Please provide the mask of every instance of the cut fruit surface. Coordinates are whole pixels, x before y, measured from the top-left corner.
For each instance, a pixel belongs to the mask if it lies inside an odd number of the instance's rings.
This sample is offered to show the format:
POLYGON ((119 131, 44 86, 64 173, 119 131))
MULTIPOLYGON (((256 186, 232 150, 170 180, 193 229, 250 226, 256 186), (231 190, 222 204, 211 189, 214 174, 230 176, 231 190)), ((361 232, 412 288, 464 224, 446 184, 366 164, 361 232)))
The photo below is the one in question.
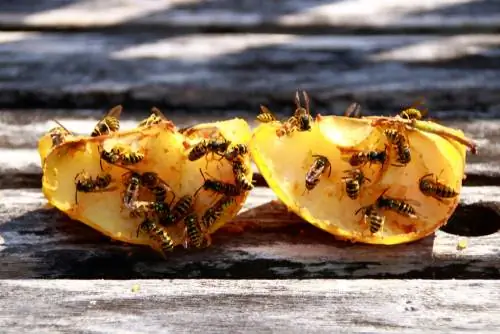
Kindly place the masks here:
MULTIPOLYGON (((259 170, 271 188, 288 208, 312 224, 342 239, 373 244, 397 244, 419 239, 432 233, 446 222, 458 204, 465 164, 465 147, 450 138, 412 128, 396 121, 388 124, 373 125, 374 116, 359 119, 337 116, 320 116, 313 122, 311 131, 295 132, 277 138, 276 131, 281 126, 279 122, 261 124, 254 132, 250 147, 251 154, 259 170), (440 182, 456 192, 455 196, 443 199, 424 195, 420 189, 421 178, 440 182), (403 135, 410 148, 411 160, 408 164, 397 163, 399 151, 397 145, 392 145, 383 131, 391 129, 403 135), (305 178, 318 156, 326 157, 329 165, 319 177, 319 182, 311 190, 307 190, 305 178), (353 167, 350 162, 354 153, 371 151, 386 152, 387 156, 384 163, 375 162, 353 167), (353 199, 347 193, 347 185, 352 175, 348 171, 360 169, 366 180, 360 184, 358 197, 353 199), (369 206, 375 207, 376 216, 385 219, 378 231, 373 227, 377 221, 363 215, 369 206), (393 207, 387 208, 388 203, 393 207)), ((463 137, 462 131, 440 127, 439 129, 463 137)), ((348 193, 352 194, 357 187, 353 186, 348 193)))
MULTIPOLYGON (((148 245, 159 250, 159 245, 144 233, 137 233, 139 224, 145 219, 131 216, 131 211, 125 207, 123 198, 127 189, 127 179, 131 171, 140 173, 153 172, 173 190, 167 194, 167 202, 174 205, 182 196, 189 195, 194 197, 194 210, 200 220, 207 209, 213 205, 222 196, 212 191, 201 189, 205 179, 214 179, 235 185, 235 178, 231 162, 218 156, 209 154, 194 161, 188 160, 188 155, 192 148, 203 139, 223 137, 231 143, 230 148, 237 144, 247 144, 252 136, 248 123, 241 119, 231 120, 199 125, 187 136, 179 132, 171 122, 164 120, 157 124, 127 131, 117 132, 105 136, 91 137, 74 137, 47 151, 46 137, 42 137, 43 143, 39 152, 43 163, 43 192, 51 204, 71 217, 84 223, 116 240, 137 244, 148 245), (114 147, 124 147, 144 155, 141 161, 128 165, 110 164, 100 159, 100 153, 104 150, 108 152, 114 147), (112 180, 108 187, 92 192, 76 192, 75 182, 82 171, 94 178, 100 175, 109 174, 112 180)), ((242 190, 240 195, 231 197, 235 200, 215 222, 204 231, 208 235, 219 228, 239 211, 249 192, 242 190)), ((184 244, 188 239, 184 222, 182 220, 165 227, 175 245, 184 244)), ((154 201, 154 196, 147 188, 141 186, 139 201, 154 201)), ((243 163, 247 170, 245 176, 251 183, 252 177, 249 154, 242 155, 243 163)))

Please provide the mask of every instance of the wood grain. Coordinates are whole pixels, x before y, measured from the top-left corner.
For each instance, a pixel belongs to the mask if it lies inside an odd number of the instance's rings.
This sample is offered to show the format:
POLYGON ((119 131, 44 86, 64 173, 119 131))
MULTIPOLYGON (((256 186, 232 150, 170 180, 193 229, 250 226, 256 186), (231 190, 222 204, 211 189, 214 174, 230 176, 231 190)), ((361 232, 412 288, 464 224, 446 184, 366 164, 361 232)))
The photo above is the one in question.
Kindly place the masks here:
POLYGON ((1 297, 0 324, 4 333, 79 332, 120 333, 155 333, 159 332, 186 333, 268 333, 283 332, 300 333, 313 331, 317 333, 346 332, 394 332, 401 333, 420 332, 437 333, 444 332, 463 333, 473 331, 484 333, 497 333, 500 325, 500 281, 472 280, 468 281, 452 280, 387 280, 129 280, 125 281, 99 280, 0 280, 1 297))
POLYGON ((82 224, 68 219, 55 209, 43 208, 46 202, 39 191, 1 191, 2 201, 0 205, 0 265, 0 278, 76 278, 83 279, 102 278, 115 279, 148 278, 373 278, 381 277, 404 278, 500 278, 500 240, 498 211, 476 206, 473 216, 462 207, 457 212, 463 211, 458 226, 481 224, 472 218, 478 216, 478 212, 484 212, 483 236, 465 237, 440 231, 435 235, 413 243, 388 247, 357 244, 334 240, 332 236, 304 222, 293 214, 287 212, 281 204, 272 201, 275 197, 269 189, 258 188, 252 193, 241 214, 228 226, 214 235, 213 246, 205 250, 193 251, 179 249, 165 261, 148 248, 126 245, 112 241, 82 224), (463 239, 467 239, 469 246, 463 250, 457 250, 457 243, 463 239))
POLYGON ((209 31, 278 31, 282 30, 306 33, 321 31, 359 31, 382 30, 396 32, 413 30, 422 31, 444 31, 453 29, 455 31, 494 31, 500 24, 499 6, 495 0, 478 1, 470 0, 439 0, 415 2, 394 2, 387 0, 381 0, 374 2, 367 0, 345 1, 312 0, 305 3, 298 0, 288 0, 265 2, 225 0, 221 1, 165 0, 158 0, 151 2, 134 2, 122 0, 96 4, 95 2, 67 0, 63 1, 45 0, 34 5, 21 2, 6 2, 0 6, 0 26, 4 29, 24 29, 83 30, 100 29, 115 30, 166 29, 183 32, 200 30, 209 31))
POLYGON ((412 103, 420 96, 424 96, 431 110, 444 110, 455 115, 460 111, 475 112, 498 112, 494 107, 500 105, 498 90, 500 83, 498 49, 500 38, 493 34, 440 36, 418 35, 362 35, 342 36, 331 34, 314 36, 287 34, 193 34, 173 36, 160 32, 113 34, 87 32, 78 34, 29 32, 2 32, 0 38, 0 108, 107 108, 120 103, 129 108, 144 109, 156 105, 165 111, 176 110, 191 113, 211 112, 215 110, 228 110, 256 114, 259 104, 265 104, 280 115, 291 112, 294 92, 298 88, 307 89, 312 98, 314 112, 325 114, 340 113, 354 100, 362 104, 365 113, 393 113, 412 103))

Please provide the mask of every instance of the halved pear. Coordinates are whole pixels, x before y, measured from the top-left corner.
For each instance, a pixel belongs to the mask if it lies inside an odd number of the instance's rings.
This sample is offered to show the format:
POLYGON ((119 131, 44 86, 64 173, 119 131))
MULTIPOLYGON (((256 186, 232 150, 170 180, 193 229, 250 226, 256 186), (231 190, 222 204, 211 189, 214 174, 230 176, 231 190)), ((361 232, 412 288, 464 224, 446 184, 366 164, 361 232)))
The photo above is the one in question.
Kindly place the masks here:
MULTIPOLYGON (((191 131, 189 137, 177 131, 173 123, 165 120, 157 124, 142 128, 114 133, 106 136, 69 138, 66 142, 49 150, 43 149, 39 151, 43 163, 43 192, 51 204, 71 217, 84 223, 116 240, 137 244, 148 245, 158 250, 159 246, 146 235, 141 233, 137 235, 138 226, 143 219, 130 217, 130 211, 123 206, 123 195, 126 190, 123 180, 129 171, 146 172, 154 172, 171 187, 176 196, 174 202, 184 195, 194 195, 204 183, 204 177, 235 184, 231 162, 210 155, 195 161, 188 160, 188 154, 192 147, 204 138, 214 138, 222 136, 233 144, 247 144, 251 137, 251 131, 247 123, 240 118, 224 121, 198 125, 191 131), (100 151, 104 149, 108 150, 116 144, 128 147, 145 155, 143 160, 135 164, 124 166, 112 165, 100 160, 100 151), (108 173, 112 176, 112 182, 108 187, 95 192, 76 192, 75 178, 80 172, 85 172, 94 177, 108 173)), ((249 192, 244 190, 240 195, 234 197, 234 202, 206 232, 212 233, 219 228, 239 211, 249 192)), ((195 198, 194 209, 200 218, 221 196, 211 191, 200 190, 195 198)), ((174 225, 168 226, 167 230, 175 245, 184 244, 187 239, 184 222, 181 221, 174 225)), ((247 169, 246 178, 251 181, 252 177, 249 154, 242 156, 247 169)), ((145 191, 140 194, 142 200, 152 200, 153 196, 145 191)), ((42 137, 43 144, 38 147, 45 148, 46 137, 42 137)), ((174 196, 169 196, 166 200, 171 200, 174 196)))
MULTIPOLYGON (((282 125, 278 122, 261 124, 254 131, 250 146, 252 156, 259 170, 272 189, 287 207, 307 221, 341 239, 374 244, 395 244, 409 242, 429 235, 446 222, 458 204, 459 196, 440 200, 434 197, 424 195, 419 188, 419 181, 424 175, 431 174, 430 179, 439 181, 459 193, 465 169, 465 146, 447 137, 417 129, 398 119, 376 125, 377 117, 353 118, 338 116, 320 116, 313 122, 311 131, 293 132, 289 135, 278 137, 275 131, 282 125), (355 152, 379 151, 387 148, 388 157, 385 163, 368 163, 360 166, 364 176, 370 180, 361 185, 358 199, 351 199, 346 192, 346 171, 353 169, 348 160, 355 152), (412 217, 407 217, 393 210, 377 210, 386 220, 380 232, 372 233, 361 209, 375 203, 382 194, 387 197, 403 201, 412 207, 417 214, 412 217), (403 134, 411 147, 411 163, 398 167, 396 148, 388 142, 384 129, 394 128, 403 134), (305 187, 305 176, 315 159, 314 155, 326 156, 332 169, 325 169, 316 187, 308 192, 305 187)), ((463 138, 463 132, 435 125, 438 129, 463 138)))

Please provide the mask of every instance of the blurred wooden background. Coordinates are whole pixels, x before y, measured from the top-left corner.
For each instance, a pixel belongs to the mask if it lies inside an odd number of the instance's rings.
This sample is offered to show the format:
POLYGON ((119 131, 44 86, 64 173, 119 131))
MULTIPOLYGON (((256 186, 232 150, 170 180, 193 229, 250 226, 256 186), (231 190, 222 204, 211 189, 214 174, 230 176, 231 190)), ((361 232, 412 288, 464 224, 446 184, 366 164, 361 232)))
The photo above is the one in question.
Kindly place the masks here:
POLYGON ((235 331, 249 332, 302 331, 385 331, 438 330, 495 332, 500 325, 500 215, 500 149, 497 143, 500 131, 500 2, 495 0, 424 0, 420 1, 358 0, 213 0, 142 1, 108 0, 5 0, 0 2, 0 204, 0 283, 2 287, 0 325, 8 331, 154 332, 162 328, 173 331, 208 332, 235 331), (238 234, 224 230, 216 234, 213 248, 198 252, 178 251, 166 262, 148 249, 114 242, 46 207, 40 188, 40 164, 35 141, 54 125, 50 120, 55 117, 72 130, 88 133, 106 110, 119 103, 124 105, 123 127, 131 127, 155 105, 180 126, 238 116, 253 121, 261 102, 282 115, 293 109, 293 95, 296 88, 307 89, 312 99, 314 113, 341 114, 351 101, 361 102, 364 114, 393 114, 423 96, 432 118, 465 131, 479 143, 480 155, 468 157, 467 176, 459 207, 447 226, 429 238, 407 245, 380 247, 342 243, 285 212, 262 180, 233 224, 253 222, 253 227, 238 234), (62 280, 24 280, 33 278, 86 279, 78 282, 62 280), (457 242, 465 238, 468 248, 457 251, 457 242), (276 214, 282 215, 284 221, 269 223, 276 214), (194 278, 209 280, 163 280, 167 279, 194 278), (136 279, 140 281, 113 281, 109 279, 136 279), (246 279, 280 279, 268 281, 250 281, 246 279), (321 281, 294 281, 315 278, 321 281))

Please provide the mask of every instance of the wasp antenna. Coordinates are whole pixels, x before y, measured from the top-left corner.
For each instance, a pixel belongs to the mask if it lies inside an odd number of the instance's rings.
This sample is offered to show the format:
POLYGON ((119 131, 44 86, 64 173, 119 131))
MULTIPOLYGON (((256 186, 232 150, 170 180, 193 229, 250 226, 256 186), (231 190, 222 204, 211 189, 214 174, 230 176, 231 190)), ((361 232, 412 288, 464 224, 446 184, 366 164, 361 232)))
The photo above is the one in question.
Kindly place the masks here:
POLYGON ((59 126, 69 133, 73 133, 68 129, 62 124, 57 120, 56 119, 52 119, 52 121, 56 123, 59 126))

